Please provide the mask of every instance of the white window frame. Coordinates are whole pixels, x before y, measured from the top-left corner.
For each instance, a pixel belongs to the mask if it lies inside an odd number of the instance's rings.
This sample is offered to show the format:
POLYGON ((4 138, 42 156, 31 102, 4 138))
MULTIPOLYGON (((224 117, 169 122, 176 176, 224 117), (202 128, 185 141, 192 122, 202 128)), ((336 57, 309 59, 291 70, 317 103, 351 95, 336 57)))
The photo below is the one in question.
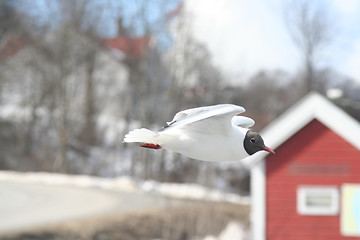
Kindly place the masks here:
POLYGON ((338 215, 339 211, 339 192, 338 187, 334 186, 308 186, 300 185, 297 189, 297 212, 301 215, 338 215), (317 195, 315 194, 323 195, 331 197, 331 201, 330 206, 326 207, 312 206, 307 205, 307 198, 312 195, 317 195))

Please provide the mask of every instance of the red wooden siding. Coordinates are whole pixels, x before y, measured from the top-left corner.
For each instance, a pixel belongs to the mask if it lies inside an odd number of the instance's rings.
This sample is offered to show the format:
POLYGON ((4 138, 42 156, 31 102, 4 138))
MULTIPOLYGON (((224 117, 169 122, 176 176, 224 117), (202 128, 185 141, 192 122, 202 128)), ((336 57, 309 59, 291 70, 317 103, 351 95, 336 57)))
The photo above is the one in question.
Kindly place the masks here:
POLYGON ((266 239, 271 240, 324 239, 328 240, 351 239, 357 239, 342 236, 340 232, 340 213, 335 216, 310 216, 298 215, 296 207, 296 193, 298 185, 327 185, 338 186, 340 191, 340 186, 344 183, 360 183, 360 151, 317 120, 314 120, 307 125, 283 144, 276 149, 276 155, 270 155, 266 161, 266 239))

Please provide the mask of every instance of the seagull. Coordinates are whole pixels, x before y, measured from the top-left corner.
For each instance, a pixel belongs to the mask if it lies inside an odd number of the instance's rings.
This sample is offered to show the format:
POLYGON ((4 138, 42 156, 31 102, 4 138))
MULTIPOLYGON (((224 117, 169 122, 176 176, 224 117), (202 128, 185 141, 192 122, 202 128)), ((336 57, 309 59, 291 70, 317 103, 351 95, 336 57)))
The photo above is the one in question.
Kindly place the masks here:
POLYGON ((153 149, 167 149, 181 154, 193 159, 208 161, 226 161, 241 160, 262 150, 275 154, 274 150, 266 146, 261 136, 256 132, 250 129, 255 123, 253 119, 238 115, 246 111, 243 107, 231 104, 219 104, 217 105, 193 108, 181 111, 176 114, 172 121, 168 122, 166 127, 159 131, 154 131, 144 128, 136 129, 125 135, 123 142, 128 143, 140 143, 141 147, 153 149))

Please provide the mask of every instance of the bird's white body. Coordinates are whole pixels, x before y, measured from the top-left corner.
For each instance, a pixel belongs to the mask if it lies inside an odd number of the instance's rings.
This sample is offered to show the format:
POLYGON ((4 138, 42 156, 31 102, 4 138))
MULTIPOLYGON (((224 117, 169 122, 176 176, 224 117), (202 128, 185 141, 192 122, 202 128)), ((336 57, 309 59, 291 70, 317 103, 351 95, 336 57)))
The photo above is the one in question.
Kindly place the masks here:
MULTIPOLYGON (((225 161, 240 160, 250 155, 248 155, 243 146, 243 140, 248 129, 241 128, 233 125, 233 130, 225 134, 213 134, 210 132, 197 131, 192 133, 191 128, 188 130, 171 129, 159 132, 159 139, 163 136, 173 136, 169 140, 162 144, 162 148, 170 150, 184 155, 190 158, 207 161, 225 161)), ((209 127, 215 128, 218 126, 210 126, 209 127)))
POLYGON ((182 111, 176 114, 174 118, 163 130, 156 132, 143 128, 132 131, 125 136, 124 142, 136 142, 150 144, 179 153, 191 158, 207 161, 223 161, 240 160, 249 156, 244 147, 244 142, 245 136, 250 127, 255 123, 252 119, 237 115, 246 111, 242 107, 230 104, 221 104, 214 106, 195 108, 182 111))

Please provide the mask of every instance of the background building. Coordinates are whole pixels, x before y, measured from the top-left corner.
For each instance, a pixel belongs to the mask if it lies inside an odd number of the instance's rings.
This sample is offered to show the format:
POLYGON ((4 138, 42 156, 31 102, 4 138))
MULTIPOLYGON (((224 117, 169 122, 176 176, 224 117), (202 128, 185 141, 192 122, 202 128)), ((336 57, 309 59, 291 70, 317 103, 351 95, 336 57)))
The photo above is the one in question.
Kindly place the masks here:
POLYGON ((360 124, 337 107, 317 93, 311 93, 264 129, 263 134, 266 144, 275 149, 276 155, 269 156, 258 154, 259 162, 252 168, 253 228, 253 235, 255 240, 266 239, 346 239, 360 236, 360 214, 358 210, 360 206, 359 196, 360 192, 360 124))

